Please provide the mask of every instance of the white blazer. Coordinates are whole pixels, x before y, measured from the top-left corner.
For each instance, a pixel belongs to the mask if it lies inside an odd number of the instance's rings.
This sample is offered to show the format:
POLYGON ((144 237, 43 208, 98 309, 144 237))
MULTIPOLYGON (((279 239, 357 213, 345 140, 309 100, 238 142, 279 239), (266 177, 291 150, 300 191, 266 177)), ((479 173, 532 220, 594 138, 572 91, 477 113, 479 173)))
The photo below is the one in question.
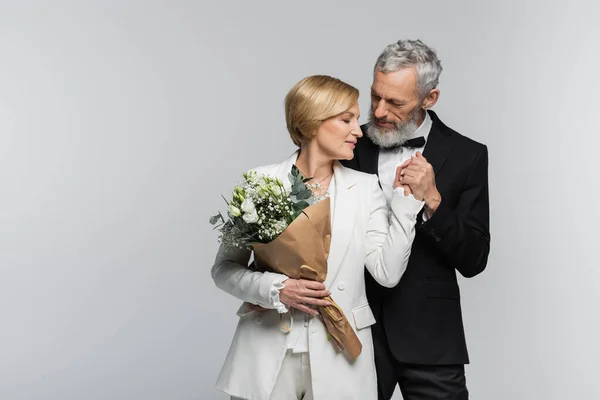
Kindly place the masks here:
MULTIPOLYGON (((376 323, 365 293, 364 270, 365 266, 378 283, 388 288, 397 285, 407 266, 415 233, 416 216, 424 204, 410 195, 394 194, 391 204, 393 215, 389 217, 388 207, 376 175, 368 174, 349 169, 336 162, 334 166, 335 190, 333 207, 332 236, 325 286, 332 292, 332 297, 342 309, 363 345, 362 354, 352 363, 328 341, 326 327, 319 318, 311 318, 308 326, 310 359, 313 393, 316 400, 348 399, 377 400, 377 382, 370 325, 376 323)), ((247 268, 251 252, 246 250, 224 251, 221 247, 211 273, 217 287, 246 302, 260 305, 271 310, 264 312, 249 311, 245 302, 238 312, 239 322, 223 367, 217 381, 216 388, 232 396, 252 400, 269 400, 286 351, 286 332, 281 329, 280 317, 269 300, 274 281, 283 277, 279 274, 253 271, 247 268)), ((287 176, 298 156, 297 152, 280 164, 255 168, 258 172, 280 178, 285 183, 289 182, 287 176)))

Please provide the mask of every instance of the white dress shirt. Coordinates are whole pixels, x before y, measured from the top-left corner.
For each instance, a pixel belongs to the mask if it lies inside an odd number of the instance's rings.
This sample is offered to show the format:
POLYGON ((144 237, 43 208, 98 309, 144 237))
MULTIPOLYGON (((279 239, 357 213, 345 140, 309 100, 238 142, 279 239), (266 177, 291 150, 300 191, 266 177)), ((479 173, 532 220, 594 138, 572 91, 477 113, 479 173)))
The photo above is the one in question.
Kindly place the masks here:
MULTIPOLYGON (((415 155, 417 151, 423 152, 425 145, 423 147, 413 148, 398 147, 393 149, 388 149, 380 148, 379 152, 378 169, 378 173, 380 182, 387 201, 389 206, 391 201, 393 190, 393 185, 397 166, 401 165, 415 155)), ((410 139, 422 136, 427 140, 432 126, 432 120, 426 111, 424 120, 417 130, 407 139, 410 139)))

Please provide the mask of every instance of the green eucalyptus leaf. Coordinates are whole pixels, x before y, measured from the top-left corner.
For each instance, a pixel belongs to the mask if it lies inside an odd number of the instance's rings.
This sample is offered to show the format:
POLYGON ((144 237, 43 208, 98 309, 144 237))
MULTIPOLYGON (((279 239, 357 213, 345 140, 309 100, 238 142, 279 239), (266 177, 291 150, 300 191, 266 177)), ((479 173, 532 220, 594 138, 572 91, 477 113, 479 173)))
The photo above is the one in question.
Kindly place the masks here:
POLYGON ((291 171, 291 173, 293 177, 297 177, 300 173, 298 167, 297 169, 296 165, 293 165, 291 171))
POLYGON ((296 195, 305 190, 306 190, 306 186, 301 183, 296 183, 292 188, 292 193, 296 195))
POLYGON ((306 190, 306 189, 302 191, 297 195, 297 198, 300 200, 305 200, 311 197, 312 196, 312 192, 310 190, 306 190))
POLYGON ((223 219, 221 214, 220 213, 211 217, 210 216, 209 222, 211 225, 215 225, 219 220, 223 219))
POLYGON ((300 201, 294 204, 294 209, 298 211, 298 210, 301 211, 309 206, 309 203, 305 201, 300 201))

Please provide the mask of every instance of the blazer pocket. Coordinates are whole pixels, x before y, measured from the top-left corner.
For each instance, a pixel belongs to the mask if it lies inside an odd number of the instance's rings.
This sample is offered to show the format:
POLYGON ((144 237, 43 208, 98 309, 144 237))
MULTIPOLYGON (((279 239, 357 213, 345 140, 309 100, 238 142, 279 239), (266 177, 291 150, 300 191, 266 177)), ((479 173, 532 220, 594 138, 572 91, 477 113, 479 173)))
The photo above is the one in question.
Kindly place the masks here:
POLYGON ((254 310, 251 309, 249 303, 245 302, 244 301, 236 313, 237 316, 241 318, 253 312, 254 310))
POLYGON ((442 281, 425 281, 425 291, 426 297, 430 298, 451 299, 460 299, 460 293, 459 289, 458 284, 454 282, 442 281))
POLYGON ((372 325, 375 324, 376 321, 373 314, 371 309, 368 303, 352 309, 352 313, 355 325, 357 330, 363 329, 372 325))

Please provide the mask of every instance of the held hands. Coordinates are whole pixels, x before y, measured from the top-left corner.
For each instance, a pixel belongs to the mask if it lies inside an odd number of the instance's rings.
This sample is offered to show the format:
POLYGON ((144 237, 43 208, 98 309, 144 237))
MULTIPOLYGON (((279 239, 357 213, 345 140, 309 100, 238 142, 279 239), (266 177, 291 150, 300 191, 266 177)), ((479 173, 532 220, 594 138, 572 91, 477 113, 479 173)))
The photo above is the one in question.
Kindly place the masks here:
POLYGON ((396 179, 394 183, 394 187, 405 187, 405 195, 412 193, 416 199, 425 201, 425 210, 429 217, 434 213, 441 202, 441 196, 437 189, 435 181, 435 175, 432 166, 420 152, 417 152, 415 156, 398 167, 396 171, 396 179), (410 190, 408 192, 406 187, 410 190))
MULTIPOLYGON (((332 304, 322 298, 331 295, 323 283, 307 280, 287 278, 284 282, 284 288, 280 290, 280 301, 289 307, 293 307, 312 315, 318 315, 318 311, 309 306, 327 306, 332 304)), ((255 311, 266 311, 268 310, 258 305, 250 304, 249 307, 255 311)))
POLYGON ((407 164, 410 160, 409 160, 402 165, 397 167, 394 180, 393 187, 395 189, 400 187, 404 189, 404 196, 407 196, 413 193, 409 185, 407 184, 403 184, 402 181, 401 173, 407 164))

